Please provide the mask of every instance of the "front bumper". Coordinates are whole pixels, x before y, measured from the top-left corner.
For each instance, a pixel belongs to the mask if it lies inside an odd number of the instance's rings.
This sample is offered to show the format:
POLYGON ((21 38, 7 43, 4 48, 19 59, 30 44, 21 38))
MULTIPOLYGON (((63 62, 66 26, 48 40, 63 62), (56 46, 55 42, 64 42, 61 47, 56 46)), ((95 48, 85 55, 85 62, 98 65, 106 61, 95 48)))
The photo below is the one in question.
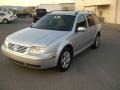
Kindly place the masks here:
POLYGON ((28 67, 32 68, 41 69, 47 68, 54 67, 57 65, 57 61, 56 57, 50 54, 38 55, 34 55, 24 54, 12 51, 7 48, 3 45, 1 48, 2 51, 4 55, 11 59, 11 60, 17 64, 28 67))

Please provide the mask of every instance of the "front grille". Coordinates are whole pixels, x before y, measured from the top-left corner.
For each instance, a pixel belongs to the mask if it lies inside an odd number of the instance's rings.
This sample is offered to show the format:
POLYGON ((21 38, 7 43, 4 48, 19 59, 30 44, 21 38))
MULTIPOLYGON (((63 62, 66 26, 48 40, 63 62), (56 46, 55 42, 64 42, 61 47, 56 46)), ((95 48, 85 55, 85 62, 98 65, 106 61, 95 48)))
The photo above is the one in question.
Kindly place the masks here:
POLYGON ((27 47, 15 44, 9 43, 8 45, 8 49, 12 50, 13 51, 21 53, 25 53, 27 49, 27 47))

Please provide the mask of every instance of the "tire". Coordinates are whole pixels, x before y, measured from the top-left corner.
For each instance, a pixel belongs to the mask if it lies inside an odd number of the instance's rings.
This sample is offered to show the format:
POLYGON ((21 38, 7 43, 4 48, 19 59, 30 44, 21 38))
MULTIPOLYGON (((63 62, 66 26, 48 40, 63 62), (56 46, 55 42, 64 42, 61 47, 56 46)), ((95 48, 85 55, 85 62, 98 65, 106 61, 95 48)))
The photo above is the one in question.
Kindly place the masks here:
POLYGON ((99 47, 100 43, 100 35, 98 34, 95 39, 94 44, 93 42, 92 48, 95 49, 99 47))
POLYGON ((9 22, 7 19, 3 19, 3 23, 6 24, 10 23, 9 22))
POLYGON ((72 57, 72 50, 71 49, 66 47, 67 48, 64 48, 60 54, 58 61, 57 68, 59 71, 63 72, 67 70, 68 70, 69 66, 70 68, 72 57))

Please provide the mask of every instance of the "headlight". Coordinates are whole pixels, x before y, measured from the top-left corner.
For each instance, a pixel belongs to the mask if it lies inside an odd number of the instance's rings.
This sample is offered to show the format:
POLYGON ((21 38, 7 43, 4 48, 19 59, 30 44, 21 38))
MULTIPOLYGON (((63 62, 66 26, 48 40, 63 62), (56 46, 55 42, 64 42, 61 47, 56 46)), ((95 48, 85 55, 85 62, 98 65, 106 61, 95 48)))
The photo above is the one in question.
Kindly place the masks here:
POLYGON ((8 40, 6 40, 5 39, 4 44, 7 48, 9 43, 8 40))
POLYGON ((36 46, 32 46, 30 49, 29 53, 34 54, 44 54, 46 50, 47 49, 42 47, 36 46))

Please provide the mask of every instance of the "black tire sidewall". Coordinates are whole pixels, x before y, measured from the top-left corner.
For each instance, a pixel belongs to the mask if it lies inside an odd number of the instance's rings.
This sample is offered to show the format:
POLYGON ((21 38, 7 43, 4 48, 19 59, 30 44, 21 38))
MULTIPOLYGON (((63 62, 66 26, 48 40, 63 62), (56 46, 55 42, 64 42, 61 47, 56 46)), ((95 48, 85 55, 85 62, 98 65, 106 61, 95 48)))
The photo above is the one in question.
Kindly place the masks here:
POLYGON ((61 52, 58 59, 57 69, 63 72, 65 71, 70 67, 72 58, 72 54, 70 49, 68 48, 64 48, 61 52), (63 68, 62 65, 61 60, 63 55, 65 51, 68 51, 70 54, 70 62, 68 67, 67 68, 63 68))
POLYGON ((100 43, 100 36, 98 34, 95 41, 95 45, 97 49, 98 48, 100 43), (99 40, 99 44, 97 46, 96 44, 98 38, 99 40))
POLYGON ((94 44, 92 46, 93 49, 98 48, 100 44, 100 41, 98 46, 97 44, 96 46, 97 38, 101 39, 100 38, 100 35, 97 35, 95 39, 94 44))

